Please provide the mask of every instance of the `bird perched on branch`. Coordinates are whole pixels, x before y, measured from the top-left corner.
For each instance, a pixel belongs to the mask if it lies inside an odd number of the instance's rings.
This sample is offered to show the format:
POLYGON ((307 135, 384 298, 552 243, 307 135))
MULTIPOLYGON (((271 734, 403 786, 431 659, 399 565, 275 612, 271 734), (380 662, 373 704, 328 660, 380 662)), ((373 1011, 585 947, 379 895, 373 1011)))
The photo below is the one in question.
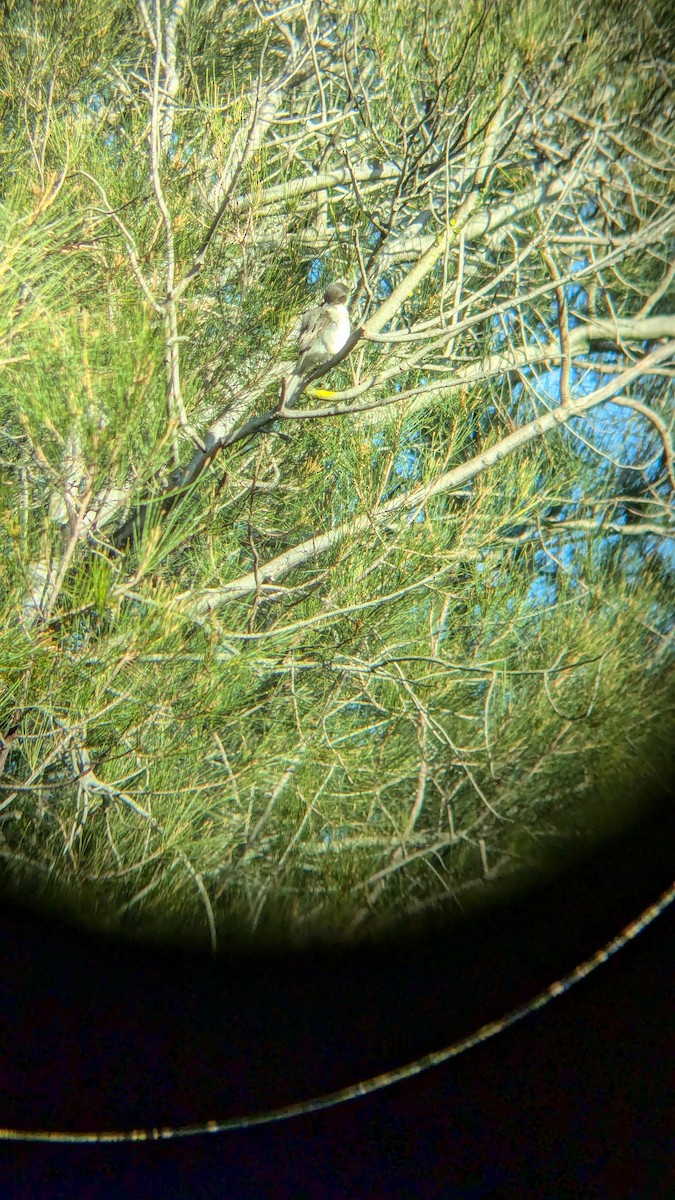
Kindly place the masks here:
POLYGON ((298 342, 299 356, 293 372, 285 381, 284 402, 287 406, 293 401, 303 380, 322 364, 328 361, 344 347, 351 333, 350 319, 346 304, 349 294, 347 285, 342 280, 329 285, 320 304, 308 310, 302 318, 298 342))

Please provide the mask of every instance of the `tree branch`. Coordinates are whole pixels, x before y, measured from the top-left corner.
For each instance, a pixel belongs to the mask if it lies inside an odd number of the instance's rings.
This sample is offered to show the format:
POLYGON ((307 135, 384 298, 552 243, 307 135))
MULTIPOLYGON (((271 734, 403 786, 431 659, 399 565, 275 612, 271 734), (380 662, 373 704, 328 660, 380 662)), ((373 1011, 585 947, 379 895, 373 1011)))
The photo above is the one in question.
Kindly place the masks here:
POLYGON ((257 572, 244 575, 218 589, 209 589, 196 599, 193 593, 184 593, 176 598, 176 604, 189 616, 198 620, 224 603, 241 598, 259 589, 263 592, 274 593, 276 583, 293 569, 329 551, 347 538, 372 529, 374 525, 388 521, 394 514, 421 509, 432 497, 457 489, 527 444, 608 399, 612 399, 631 382, 673 356, 675 352, 675 340, 658 347, 643 359, 594 392, 578 400, 563 404, 517 430, 466 463, 447 472, 431 483, 386 503, 377 510, 309 539, 257 568, 257 572))

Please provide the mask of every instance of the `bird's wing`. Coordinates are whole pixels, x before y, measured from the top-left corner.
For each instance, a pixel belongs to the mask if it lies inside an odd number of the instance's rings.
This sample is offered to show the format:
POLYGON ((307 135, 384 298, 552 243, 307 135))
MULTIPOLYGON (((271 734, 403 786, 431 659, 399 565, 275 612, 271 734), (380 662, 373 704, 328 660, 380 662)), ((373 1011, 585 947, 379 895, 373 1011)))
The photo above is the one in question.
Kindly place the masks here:
POLYGON ((321 324, 322 311, 321 307, 317 306, 312 308, 303 316, 300 329, 298 341, 298 348, 300 355, 312 347, 314 343, 321 324))

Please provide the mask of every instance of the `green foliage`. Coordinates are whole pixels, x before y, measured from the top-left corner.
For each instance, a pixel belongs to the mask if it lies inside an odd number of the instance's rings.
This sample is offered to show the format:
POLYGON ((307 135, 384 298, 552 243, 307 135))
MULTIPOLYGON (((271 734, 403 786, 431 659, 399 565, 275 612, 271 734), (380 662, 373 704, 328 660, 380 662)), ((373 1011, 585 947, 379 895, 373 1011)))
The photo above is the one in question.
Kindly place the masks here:
MULTIPOLYGON (((191 941, 349 936, 491 887, 502 877, 546 861, 550 847, 578 844, 632 815, 625 788, 661 786, 672 722, 668 439, 673 420, 667 366, 623 390, 658 419, 603 404, 430 496, 424 491, 563 401, 559 359, 532 360, 532 349, 560 340, 560 298, 542 250, 560 266, 571 332, 598 317, 632 320, 660 288, 650 314, 672 314, 672 162, 666 95, 673 21, 666 5, 498 3, 412 4, 361 3, 280 26, 246 4, 191 0, 176 30, 176 91, 154 89, 155 52, 134 4, 72 1, 66 5, 9 3, 0 15, 0 765, 0 861, 7 886, 99 925, 191 941), (332 278, 346 277, 356 292, 354 319, 369 321, 467 199, 508 65, 516 78, 479 203, 489 215, 569 170, 568 189, 449 249, 401 302, 385 333, 429 332, 428 340, 361 341, 328 378, 332 390, 369 386, 343 403, 382 404, 368 412, 281 421, 222 448, 183 486, 187 466, 200 449, 178 426, 172 355, 188 420, 201 439, 218 418, 231 430, 274 408, 293 359, 297 317, 332 278), (363 174, 314 191, 315 173, 363 168, 363 174), (304 543, 332 532, 333 544, 299 553, 304 543), (118 538, 121 523, 136 518, 134 538, 118 538), (293 568, 268 567, 295 550, 293 568)), ((657 339, 620 337, 615 347, 575 351, 569 386, 578 399, 599 387, 657 339)))

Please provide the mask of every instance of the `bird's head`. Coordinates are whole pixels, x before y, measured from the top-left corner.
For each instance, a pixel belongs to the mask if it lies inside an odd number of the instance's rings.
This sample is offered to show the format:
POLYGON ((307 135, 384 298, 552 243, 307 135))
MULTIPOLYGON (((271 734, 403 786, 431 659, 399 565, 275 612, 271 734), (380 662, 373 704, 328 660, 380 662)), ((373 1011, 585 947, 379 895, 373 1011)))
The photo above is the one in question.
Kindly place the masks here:
POLYGON ((349 290, 347 284, 343 281, 336 281, 327 287, 324 294, 324 304, 345 304, 349 296, 349 290))

